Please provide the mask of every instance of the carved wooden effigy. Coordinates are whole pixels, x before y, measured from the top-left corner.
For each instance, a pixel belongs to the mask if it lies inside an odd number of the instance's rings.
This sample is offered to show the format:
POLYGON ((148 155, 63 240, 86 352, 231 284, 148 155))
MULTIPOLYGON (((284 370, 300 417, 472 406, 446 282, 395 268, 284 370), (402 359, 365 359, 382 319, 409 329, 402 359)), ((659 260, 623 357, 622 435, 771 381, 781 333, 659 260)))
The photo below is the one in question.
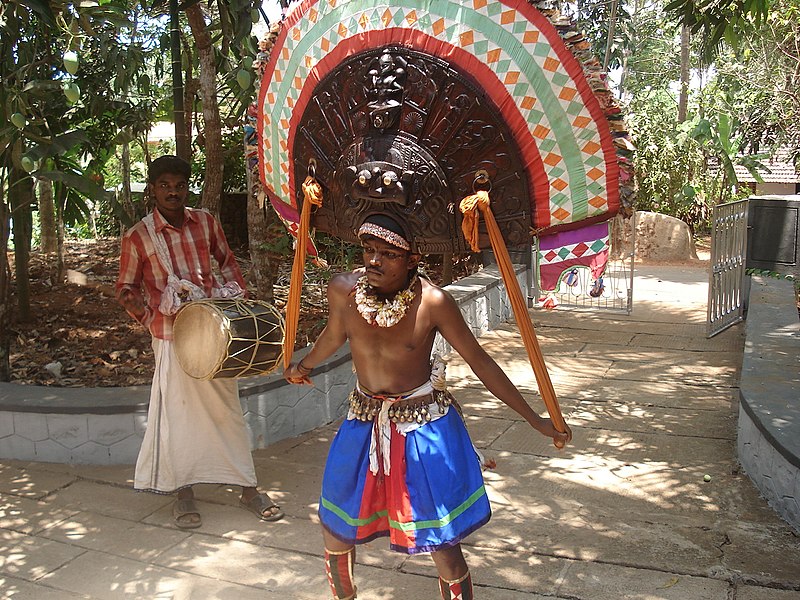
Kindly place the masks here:
MULTIPOLYGON (((260 83, 259 101, 251 107, 247 129, 248 165, 258 176, 257 194, 272 205, 294 234, 304 199, 300 185, 310 173, 323 187, 324 203, 312 212, 312 227, 354 242, 357 226, 371 211, 395 212, 408 224, 420 253, 464 252, 469 249, 461 233, 459 202, 476 189, 490 189, 493 213, 509 248, 528 245, 534 235, 578 228, 632 212, 634 190, 630 157, 632 149, 622 118, 598 61, 590 54, 588 41, 548 3, 507 0, 489 2, 485 0, 391 3, 366 0, 322 0, 299 3, 264 39, 256 66, 260 83)), ((479 246, 490 246, 484 231, 479 246)))

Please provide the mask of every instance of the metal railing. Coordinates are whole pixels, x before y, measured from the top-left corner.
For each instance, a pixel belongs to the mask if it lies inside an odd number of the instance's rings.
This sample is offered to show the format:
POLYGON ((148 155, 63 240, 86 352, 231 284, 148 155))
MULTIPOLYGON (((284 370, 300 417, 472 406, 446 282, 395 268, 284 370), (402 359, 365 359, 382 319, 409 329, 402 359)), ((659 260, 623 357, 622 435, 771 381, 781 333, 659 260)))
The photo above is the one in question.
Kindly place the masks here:
POLYGON ((707 319, 707 336, 712 337, 744 318, 746 299, 746 285, 745 266, 746 260, 748 199, 718 205, 714 207, 712 230, 707 319))

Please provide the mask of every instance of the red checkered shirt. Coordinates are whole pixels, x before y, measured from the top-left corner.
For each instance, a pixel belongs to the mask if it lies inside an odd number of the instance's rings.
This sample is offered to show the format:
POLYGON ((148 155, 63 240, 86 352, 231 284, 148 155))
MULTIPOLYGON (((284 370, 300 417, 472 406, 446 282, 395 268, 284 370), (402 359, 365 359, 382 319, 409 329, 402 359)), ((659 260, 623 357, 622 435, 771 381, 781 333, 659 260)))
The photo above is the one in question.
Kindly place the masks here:
MULTIPOLYGON (((169 224, 156 209, 153 214, 156 234, 162 234, 172 260, 172 268, 177 278, 188 280, 199 286, 210 298, 212 289, 221 287, 224 283, 235 281, 245 290, 245 283, 238 265, 217 219, 205 210, 186 208, 183 226, 179 229, 169 224), (215 258, 223 282, 219 282, 212 269, 211 257, 215 258)), ((122 239, 119 276, 116 285, 117 299, 127 289, 143 298, 146 313, 137 320, 147 327, 154 337, 168 340, 172 339, 172 326, 174 317, 162 314, 158 309, 163 291, 167 284, 168 273, 163 269, 152 241, 144 223, 140 221, 125 233, 122 239)))

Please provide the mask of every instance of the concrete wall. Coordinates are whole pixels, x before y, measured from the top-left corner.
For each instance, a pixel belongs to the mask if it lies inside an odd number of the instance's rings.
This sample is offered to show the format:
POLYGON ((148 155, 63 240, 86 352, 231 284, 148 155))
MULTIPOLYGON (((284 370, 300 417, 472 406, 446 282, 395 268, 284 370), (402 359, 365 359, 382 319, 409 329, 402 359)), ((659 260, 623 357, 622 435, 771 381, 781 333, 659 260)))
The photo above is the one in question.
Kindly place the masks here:
MULTIPOLYGON (((0 383, 0 458, 81 464, 130 464, 135 462, 145 429, 150 386, 127 388, 61 388, 0 383)), ((293 437, 334 421, 344 415, 347 396, 355 381, 348 348, 344 348, 314 371, 314 387, 288 385, 279 373, 240 380, 239 386, 244 415, 250 431, 252 448, 263 448, 283 439, 293 437)), ((469 326, 477 337, 508 320, 513 313, 497 268, 489 267, 446 288, 456 299, 469 326)), ((449 345, 438 336, 433 350, 443 355, 450 351, 449 345)), ((525 289, 526 273, 524 267, 518 266, 517 275, 520 286, 525 289)))
POLYGON ((752 280, 746 326, 746 337, 740 385, 740 400, 737 441, 739 461, 762 495, 780 516, 800 533, 800 324, 795 298, 794 285, 791 281, 755 276, 752 280))

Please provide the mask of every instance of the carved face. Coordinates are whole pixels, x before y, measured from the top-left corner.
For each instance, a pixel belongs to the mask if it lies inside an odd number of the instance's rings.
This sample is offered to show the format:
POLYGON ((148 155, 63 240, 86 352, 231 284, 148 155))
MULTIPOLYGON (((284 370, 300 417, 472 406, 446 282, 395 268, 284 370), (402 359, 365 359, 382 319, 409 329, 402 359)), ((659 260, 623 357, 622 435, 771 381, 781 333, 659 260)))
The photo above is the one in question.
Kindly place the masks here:
MULTIPOLYGON (((468 248, 461 232, 458 202, 472 192, 476 171, 487 171, 492 183, 493 212, 510 247, 524 244, 530 238, 531 204, 520 154, 513 144, 513 136, 497 110, 466 74, 458 71, 446 61, 403 47, 387 47, 352 56, 319 82, 303 114, 294 143, 295 182, 304 180, 309 158, 317 159, 316 176, 325 189, 325 203, 313 212, 313 227, 356 243, 354 233, 367 213, 377 210, 393 212, 404 219, 420 253, 466 252, 468 248)), ((298 191, 298 204, 304 202, 298 191)))

